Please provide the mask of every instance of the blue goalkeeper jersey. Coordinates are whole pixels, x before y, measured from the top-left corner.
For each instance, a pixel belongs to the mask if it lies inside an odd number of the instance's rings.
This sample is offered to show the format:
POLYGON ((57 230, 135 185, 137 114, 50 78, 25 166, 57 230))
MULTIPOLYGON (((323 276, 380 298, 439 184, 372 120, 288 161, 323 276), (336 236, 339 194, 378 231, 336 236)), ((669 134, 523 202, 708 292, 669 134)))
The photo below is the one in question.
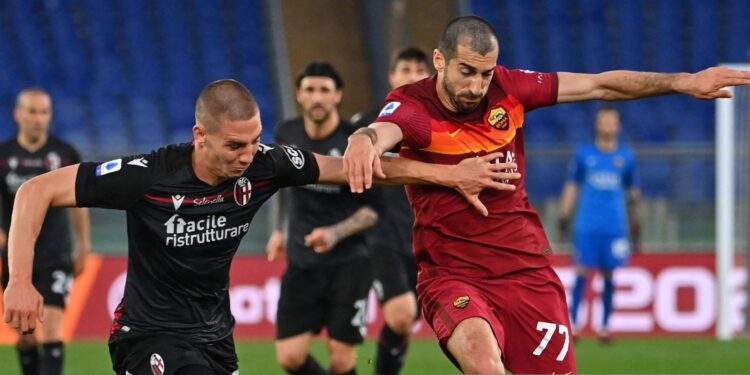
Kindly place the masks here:
POLYGON ((579 147, 569 165, 568 180, 577 183, 580 188, 574 226, 576 233, 596 233, 626 236, 627 230, 627 223, 626 194, 628 189, 638 185, 635 156, 631 149, 623 145, 611 152, 601 151, 593 142, 579 147))

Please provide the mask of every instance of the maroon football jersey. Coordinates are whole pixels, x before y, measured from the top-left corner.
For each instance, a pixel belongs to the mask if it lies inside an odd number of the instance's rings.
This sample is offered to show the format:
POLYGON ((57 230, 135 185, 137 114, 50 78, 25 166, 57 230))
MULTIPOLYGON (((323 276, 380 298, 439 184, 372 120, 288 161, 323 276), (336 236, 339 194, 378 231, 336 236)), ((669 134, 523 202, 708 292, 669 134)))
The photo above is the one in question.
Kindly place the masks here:
POLYGON ((407 192, 415 215, 414 248, 421 277, 444 274, 484 277, 498 276, 523 269, 547 266, 552 252, 537 211, 530 205, 525 187, 525 155, 523 139, 524 113, 536 108, 556 103, 558 82, 557 74, 520 70, 510 70, 498 65, 486 96, 475 110, 469 113, 454 113, 445 108, 438 99, 436 88, 436 76, 396 89, 390 93, 376 122, 392 122, 400 127, 404 136, 401 146, 400 156, 429 163, 456 164, 465 158, 482 156, 496 151, 503 152, 499 162, 515 162, 523 178, 511 182, 518 188, 514 191, 484 191, 479 197, 489 210, 489 217, 483 217, 456 190, 435 186, 407 186, 407 192))

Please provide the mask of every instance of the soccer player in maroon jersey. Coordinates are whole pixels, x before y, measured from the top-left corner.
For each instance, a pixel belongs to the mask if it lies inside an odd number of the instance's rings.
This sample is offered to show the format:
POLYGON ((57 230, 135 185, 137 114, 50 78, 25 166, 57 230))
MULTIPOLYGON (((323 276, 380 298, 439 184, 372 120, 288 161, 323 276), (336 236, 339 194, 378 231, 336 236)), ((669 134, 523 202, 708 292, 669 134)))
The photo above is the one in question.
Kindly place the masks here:
MULTIPOLYGON (((529 205, 524 178, 512 182, 516 190, 483 192, 480 197, 488 209, 483 216, 474 211, 452 191, 438 187, 408 186, 407 191, 415 216, 414 249, 419 271, 417 291, 426 318, 438 336, 442 350, 466 374, 503 374, 506 368, 515 373, 567 373, 576 371, 564 288, 550 265, 551 249, 537 212, 529 205)), ((426 162, 450 164, 494 152, 502 152, 499 162, 514 162, 522 176, 526 174, 523 136, 524 114, 536 108, 560 103, 600 99, 623 100, 672 93, 681 93, 704 99, 728 97, 725 86, 750 84, 750 73, 715 67, 693 74, 682 73, 670 74, 624 71, 611 71, 598 74, 552 73, 508 69, 497 64, 499 49, 498 37, 490 25, 480 17, 466 16, 455 19, 448 24, 433 55, 437 76, 392 90, 375 122, 351 135, 344 162, 351 189, 358 192, 370 187, 372 175, 383 176, 377 156, 401 142, 401 156, 426 162)))

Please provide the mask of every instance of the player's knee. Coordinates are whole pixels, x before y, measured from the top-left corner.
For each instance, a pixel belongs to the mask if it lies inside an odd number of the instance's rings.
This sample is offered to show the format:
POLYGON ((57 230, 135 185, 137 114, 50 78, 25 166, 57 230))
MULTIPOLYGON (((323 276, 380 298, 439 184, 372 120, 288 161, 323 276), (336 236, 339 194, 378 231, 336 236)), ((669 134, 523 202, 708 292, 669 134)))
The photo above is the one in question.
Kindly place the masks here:
POLYGON ((331 371, 334 373, 346 373, 354 367, 356 363, 356 346, 340 343, 329 343, 330 365, 331 371))
POLYGON ((410 334, 413 325, 415 320, 416 312, 414 308, 413 310, 407 309, 401 309, 390 312, 390 316, 385 317, 386 322, 392 331, 401 335, 406 335, 410 334))
POLYGON ((277 349, 276 357, 278 362, 280 366, 289 371, 294 371, 298 369, 304 365, 308 355, 308 353, 289 351, 285 350, 277 349))
POLYGON ((355 352, 332 352, 330 355, 330 368, 332 373, 346 373, 354 367, 356 363, 356 356, 355 352))

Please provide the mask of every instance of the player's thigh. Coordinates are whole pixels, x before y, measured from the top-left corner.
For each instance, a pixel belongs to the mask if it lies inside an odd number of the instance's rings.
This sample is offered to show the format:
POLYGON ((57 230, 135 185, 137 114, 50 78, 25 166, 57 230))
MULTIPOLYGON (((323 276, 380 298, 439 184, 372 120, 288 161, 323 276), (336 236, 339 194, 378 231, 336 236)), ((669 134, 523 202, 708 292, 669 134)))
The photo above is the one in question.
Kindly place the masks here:
POLYGON ((69 295, 73 280, 72 265, 59 265, 57 266, 34 269, 33 282, 35 287, 44 299, 44 305, 64 309, 69 295))
POLYGON ((480 317, 472 317, 462 321, 457 325, 449 339, 447 340, 446 347, 463 372, 468 373, 495 374, 503 373, 504 368, 502 362, 500 349, 489 322, 480 317))
POLYGON ((324 324, 324 316, 325 306, 320 302, 326 291, 326 271, 317 269, 305 269, 289 266, 282 277, 280 294, 277 311, 276 328, 276 339, 283 339, 288 338, 308 332, 319 332, 324 324))
POLYGON ((357 344, 362 342, 367 330, 367 311, 369 292, 372 282, 370 261, 363 256, 337 266, 331 269, 331 279, 327 289, 325 300, 327 310, 324 318, 329 337, 346 343, 357 344))
POLYGON ((504 364, 512 373, 560 373, 575 372, 575 358, 573 348, 571 326, 565 296, 565 291, 557 276, 550 266, 542 269, 526 271, 505 282, 502 288, 495 289, 498 295, 496 308, 501 310, 505 329, 504 364))
POLYGON ((488 300, 484 290, 462 280, 444 277, 436 277, 429 279, 421 280, 419 287, 419 296, 425 318, 437 336, 441 348, 448 358, 457 366, 459 365, 447 345, 455 330, 463 321, 473 318, 480 318, 488 323, 494 336, 496 344, 492 350, 502 350, 503 344, 504 330, 496 310, 488 300))

